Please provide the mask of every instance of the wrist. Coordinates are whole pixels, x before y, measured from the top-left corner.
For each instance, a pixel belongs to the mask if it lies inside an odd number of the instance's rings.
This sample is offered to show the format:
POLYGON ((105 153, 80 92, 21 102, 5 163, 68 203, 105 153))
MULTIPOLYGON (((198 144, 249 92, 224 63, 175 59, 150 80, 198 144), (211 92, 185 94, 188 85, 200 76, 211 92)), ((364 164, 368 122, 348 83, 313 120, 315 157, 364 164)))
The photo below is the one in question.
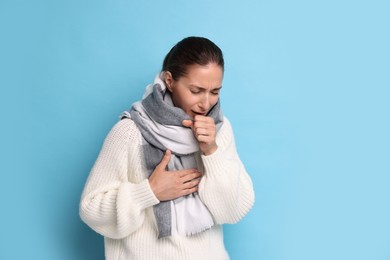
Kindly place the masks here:
POLYGON ((153 193, 156 197, 156 198, 160 200, 159 196, 158 198, 158 193, 156 189, 154 181, 150 178, 148 180, 150 188, 153 193))
POLYGON ((208 149, 204 151, 202 151, 205 156, 208 156, 213 154, 218 148, 218 147, 216 144, 214 145, 208 149))

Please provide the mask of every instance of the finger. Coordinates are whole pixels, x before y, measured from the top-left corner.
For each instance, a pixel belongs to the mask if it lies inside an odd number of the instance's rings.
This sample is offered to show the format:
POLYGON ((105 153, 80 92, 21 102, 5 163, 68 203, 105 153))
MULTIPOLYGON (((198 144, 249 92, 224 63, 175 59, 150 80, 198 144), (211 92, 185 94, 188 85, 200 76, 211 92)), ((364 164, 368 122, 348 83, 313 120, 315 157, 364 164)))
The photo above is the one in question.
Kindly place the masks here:
POLYGON ((213 118, 208 116, 197 115, 194 117, 194 121, 197 122, 204 122, 213 123, 214 125, 214 120, 213 118))
POLYGON ((209 130, 204 128, 197 128, 195 132, 196 136, 198 136, 202 135, 207 136, 211 135, 209 130))
POLYGON ((182 190, 181 195, 182 196, 188 195, 198 191, 199 186, 195 186, 195 187, 188 189, 186 189, 182 190))
POLYGON ((166 151, 161 161, 156 167, 157 168, 162 171, 164 171, 166 168, 170 160, 171 156, 171 152, 170 150, 166 150, 166 151))
POLYGON ((200 181, 200 179, 196 179, 194 180, 193 180, 183 184, 183 189, 190 189, 195 187, 199 185, 200 181))
POLYGON ((191 120, 183 120, 182 122, 183 126, 192 128, 193 124, 193 121, 191 120))
POLYGON ((215 129, 215 125, 214 121, 195 121, 193 125, 194 130, 195 129, 202 128, 211 129, 215 129))
POLYGON ((214 138, 211 137, 206 135, 198 135, 197 138, 198 142, 201 143, 207 143, 205 144, 212 143, 214 139, 214 138))
POLYGON ((201 177, 201 174, 199 173, 191 173, 193 174, 189 174, 182 177, 180 179, 182 183, 186 183, 192 181, 201 177))
POLYGON ((195 174, 198 176, 202 175, 201 174, 197 169, 184 169, 186 170, 181 170, 177 171, 180 179, 181 178, 182 178, 188 175, 195 174))

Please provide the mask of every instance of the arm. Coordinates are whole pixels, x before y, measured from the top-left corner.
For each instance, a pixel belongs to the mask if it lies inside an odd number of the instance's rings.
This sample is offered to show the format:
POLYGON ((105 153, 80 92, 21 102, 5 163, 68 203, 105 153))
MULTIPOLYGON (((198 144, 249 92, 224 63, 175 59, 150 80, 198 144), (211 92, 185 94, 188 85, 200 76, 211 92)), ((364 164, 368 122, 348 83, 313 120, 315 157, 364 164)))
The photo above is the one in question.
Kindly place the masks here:
POLYGON ((216 140, 218 147, 216 151, 210 155, 202 155, 202 161, 204 165, 204 175, 199 185, 199 194, 202 200, 208 208, 213 216, 215 221, 219 224, 230 223, 236 223, 246 215, 252 207, 254 202, 254 193, 251 180, 244 167, 236 151, 232 129, 229 121, 225 118, 224 124, 218 133, 216 140))
POLYGON ((138 147, 131 146, 131 144, 137 145, 138 141, 135 134, 136 127, 130 119, 125 119, 118 122, 112 129, 105 140, 101 151, 91 171, 85 186, 81 199, 79 211, 81 219, 94 230, 104 236, 116 239, 122 238, 127 236, 138 229, 142 225, 145 215, 145 209, 159 203, 151 189, 147 179, 137 183, 130 182, 128 178, 128 174, 134 174, 135 169, 135 164, 129 161, 131 149, 138 149, 138 147))

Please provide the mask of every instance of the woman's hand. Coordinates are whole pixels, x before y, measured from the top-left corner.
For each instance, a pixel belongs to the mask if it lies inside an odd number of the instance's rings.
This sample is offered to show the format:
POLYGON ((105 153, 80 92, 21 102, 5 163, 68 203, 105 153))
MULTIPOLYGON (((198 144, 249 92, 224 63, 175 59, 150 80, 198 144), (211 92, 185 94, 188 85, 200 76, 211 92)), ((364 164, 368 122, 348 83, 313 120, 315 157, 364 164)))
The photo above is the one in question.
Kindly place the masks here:
POLYGON ((183 124, 184 126, 192 128, 194 135, 198 141, 200 149, 204 155, 209 155, 215 152, 218 147, 216 143, 216 128, 215 123, 213 118, 211 117, 196 115, 194 121, 188 120, 183 120, 183 124))
POLYGON ((149 178, 149 181, 151 188, 158 200, 163 201, 175 199, 192 193, 198 191, 198 185, 200 181, 201 174, 195 169, 190 169, 174 171, 167 171, 166 168, 169 162, 171 155, 170 150, 167 150, 164 156, 161 161, 157 166, 149 178))

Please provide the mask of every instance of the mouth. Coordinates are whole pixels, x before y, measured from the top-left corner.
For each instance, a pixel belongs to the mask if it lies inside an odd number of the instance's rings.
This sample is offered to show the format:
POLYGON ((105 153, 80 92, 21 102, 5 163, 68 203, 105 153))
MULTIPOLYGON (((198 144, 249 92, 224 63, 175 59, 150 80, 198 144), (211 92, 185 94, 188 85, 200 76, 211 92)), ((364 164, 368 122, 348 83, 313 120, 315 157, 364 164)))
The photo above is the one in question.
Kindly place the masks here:
POLYGON ((192 111, 192 112, 194 115, 198 115, 205 116, 206 114, 206 112, 201 113, 199 112, 192 111))

